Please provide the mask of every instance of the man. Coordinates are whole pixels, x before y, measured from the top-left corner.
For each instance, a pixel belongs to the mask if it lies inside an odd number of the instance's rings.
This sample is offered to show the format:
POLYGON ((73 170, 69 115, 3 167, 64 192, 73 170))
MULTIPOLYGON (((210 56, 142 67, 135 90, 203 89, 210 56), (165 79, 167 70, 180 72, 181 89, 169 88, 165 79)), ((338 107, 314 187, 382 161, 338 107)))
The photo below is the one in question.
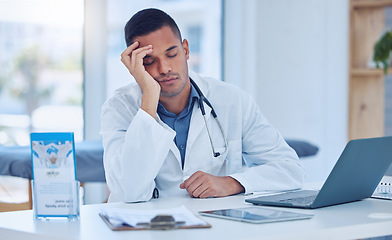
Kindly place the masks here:
POLYGON ((296 154, 287 144, 282 137, 266 120, 251 97, 235 86, 219 81, 200 77, 196 73, 188 72, 189 46, 187 40, 182 40, 180 32, 175 22, 169 15, 158 9, 145 9, 135 14, 125 26, 125 37, 128 48, 121 54, 121 60, 136 81, 118 90, 105 103, 102 109, 102 133, 104 148, 104 164, 107 183, 111 194, 108 201, 146 201, 154 197, 181 196, 188 195, 201 198, 226 196, 239 193, 269 190, 283 190, 299 188, 302 184, 304 173, 296 154), (201 101, 204 95, 210 101, 211 107, 201 101), (215 118, 211 106, 215 109, 219 122, 215 118), (205 117, 200 111, 205 108, 205 117))

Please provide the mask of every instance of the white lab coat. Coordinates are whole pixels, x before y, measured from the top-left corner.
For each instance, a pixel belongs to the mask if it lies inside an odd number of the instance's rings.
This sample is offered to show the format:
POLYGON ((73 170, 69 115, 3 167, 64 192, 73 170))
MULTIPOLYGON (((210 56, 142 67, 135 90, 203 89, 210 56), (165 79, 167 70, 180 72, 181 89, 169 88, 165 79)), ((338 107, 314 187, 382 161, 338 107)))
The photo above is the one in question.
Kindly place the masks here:
MULTIPOLYGON (((187 141, 184 166, 182 171, 180 153, 173 140, 176 134, 173 130, 160 120, 159 115, 154 119, 140 108, 142 93, 140 88, 136 83, 132 83, 115 91, 114 95, 109 98, 102 107, 101 128, 104 150, 104 165, 107 184, 110 191, 109 201, 123 201, 127 202, 146 201, 152 198, 153 189, 158 188, 160 197, 175 196, 188 196, 186 190, 180 189, 179 185, 196 171, 203 171, 218 176, 231 176, 241 183, 245 189, 246 193, 257 191, 295 189, 301 187, 304 176, 304 171, 294 150, 289 147, 279 132, 268 123, 251 97, 239 88, 227 83, 211 79, 203 78, 194 73, 190 72, 190 76, 196 83, 215 109, 228 141, 228 151, 217 158, 213 157, 211 146, 203 119, 198 104, 194 104, 187 141)), ((224 141, 216 121, 210 114, 210 109, 205 103, 206 117, 216 151, 224 152, 224 141)))

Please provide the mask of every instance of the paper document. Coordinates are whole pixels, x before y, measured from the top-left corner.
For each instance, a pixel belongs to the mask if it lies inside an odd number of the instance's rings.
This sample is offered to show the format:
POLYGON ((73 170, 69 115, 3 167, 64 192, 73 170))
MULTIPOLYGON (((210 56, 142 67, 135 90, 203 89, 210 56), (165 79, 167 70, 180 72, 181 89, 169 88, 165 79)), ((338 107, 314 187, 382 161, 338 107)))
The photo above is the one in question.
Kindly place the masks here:
POLYGON ((392 176, 384 176, 380 182, 378 186, 374 192, 372 196, 374 198, 378 198, 383 199, 392 200, 392 176))
POLYGON ((200 226, 204 226, 208 225, 208 224, 196 216, 184 206, 180 206, 182 207, 168 209, 152 210, 129 209, 119 208, 111 208, 101 209, 101 214, 104 214, 113 225, 121 226, 125 224, 134 227, 138 227, 137 223, 149 223, 155 216, 165 214, 173 216, 176 222, 185 222, 184 227, 189 226, 193 226, 197 225, 200 226))

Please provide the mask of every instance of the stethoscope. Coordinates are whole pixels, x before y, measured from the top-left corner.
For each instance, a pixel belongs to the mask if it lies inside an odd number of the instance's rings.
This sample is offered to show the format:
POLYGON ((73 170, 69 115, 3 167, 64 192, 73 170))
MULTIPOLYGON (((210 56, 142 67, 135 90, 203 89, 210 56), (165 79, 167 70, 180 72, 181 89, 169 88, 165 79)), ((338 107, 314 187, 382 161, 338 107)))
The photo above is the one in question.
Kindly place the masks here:
POLYGON ((206 97, 205 97, 200 89, 195 82, 191 79, 190 80, 191 84, 193 85, 195 89, 199 96, 198 104, 202 114, 210 142, 212 148, 213 156, 217 157, 226 152, 228 148, 227 140, 226 138, 222 127, 215 111, 211 104, 206 97), (216 152, 214 146, 205 116, 205 110, 203 102, 207 104, 211 109, 211 113, 214 118, 218 124, 219 127, 224 140, 225 148, 224 152, 220 153, 221 152, 216 152))

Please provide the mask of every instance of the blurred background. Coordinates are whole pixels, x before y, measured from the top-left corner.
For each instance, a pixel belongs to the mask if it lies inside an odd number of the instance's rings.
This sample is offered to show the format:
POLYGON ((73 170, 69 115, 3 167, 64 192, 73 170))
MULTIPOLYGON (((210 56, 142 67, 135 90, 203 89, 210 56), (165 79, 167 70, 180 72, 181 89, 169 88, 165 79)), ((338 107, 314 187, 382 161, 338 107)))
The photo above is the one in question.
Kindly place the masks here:
MULTIPOLYGON (((373 46, 382 33, 392 28, 392 2, 379 6, 375 0, 206 0, 0 0, 0 145, 7 146, 15 145, 26 146, 30 144, 29 134, 33 131, 74 131, 76 141, 91 140, 100 140, 100 108, 105 99, 117 88, 134 81, 120 61, 120 55, 125 48, 123 28, 131 16, 139 10, 148 7, 160 8, 173 17, 178 24, 183 35, 190 43, 190 68, 198 73, 235 84, 250 93, 256 100, 267 119, 287 138, 307 141, 319 147, 317 155, 301 159, 308 173, 307 181, 321 181, 326 178, 348 140, 354 138, 392 135, 392 75, 384 75, 372 61, 372 48, 358 46, 358 39, 371 35, 369 46, 373 46), (377 89, 370 93, 382 98, 375 100, 366 93, 352 94, 358 88, 354 79, 363 79, 368 77, 377 79, 377 89), (365 117, 368 125, 357 123, 366 109, 377 109, 374 119, 365 117), (358 49, 366 49, 360 64, 356 62, 358 49), (369 32, 354 33, 355 26, 360 26, 369 32), (378 21, 367 25, 360 21, 369 18, 378 21), (370 8, 372 13, 366 13, 370 8)), ((86 197, 87 204, 104 200, 106 191, 104 183, 92 183, 85 186, 92 195, 86 197)), ((0 177, 0 185, 4 189, 24 188, 26 180, 7 177, 0 177), (4 187, 8 182, 12 182, 12 187, 4 187), (19 180, 24 183, 14 185, 19 180)), ((358 87, 367 90, 374 88, 370 85, 358 87)), ((2 198, 11 198, 8 191, 2 198)))

